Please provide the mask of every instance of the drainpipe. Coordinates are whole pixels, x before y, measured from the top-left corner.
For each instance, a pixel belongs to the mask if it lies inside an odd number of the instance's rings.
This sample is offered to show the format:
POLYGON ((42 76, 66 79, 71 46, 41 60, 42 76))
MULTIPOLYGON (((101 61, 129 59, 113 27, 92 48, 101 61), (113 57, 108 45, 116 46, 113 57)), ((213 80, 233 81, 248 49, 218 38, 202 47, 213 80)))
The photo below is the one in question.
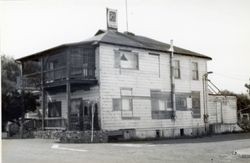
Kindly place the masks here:
POLYGON ((171 97, 173 112, 172 119, 175 120, 176 118, 176 109, 175 94, 175 89, 174 74, 174 68, 173 61, 174 53, 173 40, 170 40, 170 46, 169 51, 171 52, 170 57, 170 67, 171 83, 171 97))

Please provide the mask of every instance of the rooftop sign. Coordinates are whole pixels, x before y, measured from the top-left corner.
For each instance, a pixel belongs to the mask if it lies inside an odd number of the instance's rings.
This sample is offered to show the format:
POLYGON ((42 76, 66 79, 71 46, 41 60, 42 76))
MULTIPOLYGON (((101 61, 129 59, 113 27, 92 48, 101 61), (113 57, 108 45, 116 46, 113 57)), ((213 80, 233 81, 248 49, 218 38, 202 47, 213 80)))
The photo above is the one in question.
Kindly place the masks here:
POLYGON ((118 26, 117 19, 117 10, 107 8, 106 12, 107 10, 107 29, 110 30, 117 30, 118 26))

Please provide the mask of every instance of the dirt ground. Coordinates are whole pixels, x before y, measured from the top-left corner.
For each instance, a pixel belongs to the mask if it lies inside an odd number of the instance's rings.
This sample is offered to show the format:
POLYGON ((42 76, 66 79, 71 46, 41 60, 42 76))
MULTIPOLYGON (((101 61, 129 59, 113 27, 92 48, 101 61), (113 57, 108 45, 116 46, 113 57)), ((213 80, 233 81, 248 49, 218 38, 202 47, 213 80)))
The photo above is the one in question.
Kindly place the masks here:
POLYGON ((92 144, 62 144, 58 143, 54 140, 36 139, 6 139, 2 140, 2 162, 5 163, 85 163, 121 163, 143 163, 162 162, 166 163, 173 162, 181 162, 200 163, 205 162, 210 163, 229 162, 250 163, 250 158, 242 158, 236 155, 232 155, 234 150, 250 147, 250 133, 245 133, 241 134, 236 134, 218 135, 209 137, 197 138, 150 141, 144 141, 116 143, 92 144))

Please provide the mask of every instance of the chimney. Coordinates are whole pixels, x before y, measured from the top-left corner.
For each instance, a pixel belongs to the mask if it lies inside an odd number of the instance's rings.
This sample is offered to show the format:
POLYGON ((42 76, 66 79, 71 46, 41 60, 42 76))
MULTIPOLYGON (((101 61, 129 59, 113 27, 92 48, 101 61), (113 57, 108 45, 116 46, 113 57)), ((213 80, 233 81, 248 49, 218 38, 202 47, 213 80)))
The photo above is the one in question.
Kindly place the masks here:
POLYGON ((118 18, 117 15, 117 10, 107 8, 106 10, 107 22, 107 30, 112 30, 116 31, 118 30, 118 26, 117 19, 118 18))

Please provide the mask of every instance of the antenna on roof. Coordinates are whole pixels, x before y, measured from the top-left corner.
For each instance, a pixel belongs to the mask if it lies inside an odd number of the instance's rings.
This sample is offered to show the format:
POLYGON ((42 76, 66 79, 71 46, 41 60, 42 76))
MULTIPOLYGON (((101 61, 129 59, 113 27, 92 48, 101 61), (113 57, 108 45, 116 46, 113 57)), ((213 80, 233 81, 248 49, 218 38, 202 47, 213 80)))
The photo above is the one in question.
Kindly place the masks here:
POLYGON ((127 0, 125 0, 126 14, 126 26, 128 32, 128 13, 127 4, 127 0))

